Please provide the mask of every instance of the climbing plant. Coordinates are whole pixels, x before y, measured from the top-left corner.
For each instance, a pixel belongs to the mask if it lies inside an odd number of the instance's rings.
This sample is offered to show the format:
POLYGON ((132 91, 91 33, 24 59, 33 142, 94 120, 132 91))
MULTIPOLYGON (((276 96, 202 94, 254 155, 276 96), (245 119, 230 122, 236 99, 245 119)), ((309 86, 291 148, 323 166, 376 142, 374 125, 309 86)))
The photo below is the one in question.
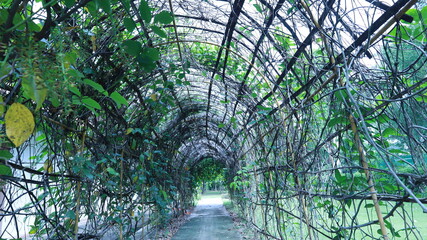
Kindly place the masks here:
POLYGON ((7 0, 0 3, 0 188, 0 238, 79 239, 114 237, 121 239, 156 238, 169 221, 194 204, 194 197, 201 183, 221 178, 249 228, 253 229, 260 239, 424 239, 427 231, 421 223, 426 220, 427 124, 426 31, 427 8, 424 2, 398 0, 388 6, 377 1, 284 1, 247 0, 223 1, 73 0, 7 0))

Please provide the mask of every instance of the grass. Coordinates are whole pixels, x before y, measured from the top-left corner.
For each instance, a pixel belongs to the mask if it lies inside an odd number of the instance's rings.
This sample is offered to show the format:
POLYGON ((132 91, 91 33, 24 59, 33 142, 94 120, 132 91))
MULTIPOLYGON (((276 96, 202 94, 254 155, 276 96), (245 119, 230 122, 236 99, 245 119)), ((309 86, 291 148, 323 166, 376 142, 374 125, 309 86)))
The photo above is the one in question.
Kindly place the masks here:
MULTIPOLYGON (((396 211, 393 216, 389 217, 386 221, 388 221, 394 229, 401 237, 396 237, 393 239, 417 239, 413 233, 405 237, 405 229, 412 229, 420 234, 416 234, 427 239, 427 214, 423 212, 421 207, 417 204, 410 203, 406 203, 396 211), (405 224, 405 218, 407 219, 405 224)), ((362 223, 377 219, 376 218, 376 214, 374 208, 365 209, 365 211, 362 210, 359 214, 358 217, 359 222, 362 223)), ((387 215, 391 210, 391 206, 386 206, 382 205, 381 210, 383 216, 387 215)), ((390 236, 391 234, 391 230, 387 229, 390 236)))
MULTIPOLYGON (((389 228, 387 229, 390 240, 398 240, 427 239, 427 214, 423 213, 422 209, 419 205, 411 203, 406 203, 395 211, 393 216, 389 217, 386 221, 389 228), (393 228, 393 235, 391 228, 393 228)), ((372 206, 370 201, 355 200, 349 209, 347 215, 340 212, 334 214, 338 219, 330 219, 326 207, 315 208, 309 209, 309 213, 315 221, 313 221, 316 227, 321 230, 322 226, 329 229, 333 224, 334 220, 338 220, 339 223, 345 222, 346 227, 351 225, 352 218, 359 204, 362 204, 356 219, 357 224, 363 224, 372 221, 377 220, 375 210, 372 206), (341 220, 345 217, 344 221, 341 220)), ((297 239, 307 234, 307 230, 304 224, 301 228, 300 221, 296 218, 289 218, 284 220, 282 228, 285 236, 289 239, 297 239)), ((365 239, 373 239, 366 236, 366 232, 378 239, 382 236, 377 232, 380 228, 378 224, 362 227, 352 233, 350 239, 354 240, 365 239)), ((237 212, 227 194, 223 194, 223 198, 224 206, 231 212, 237 212)), ((283 206, 296 215, 299 215, 298 206, 296 202, 292 203, 289 201, 283 206)), ((253 214, 252 219, 256 221, 260 227, 263 226, 261 210, 258 208, 253 214)), ((380 206, 383 216, 387 215, 391 210, 392 206, 384 204, 380 206)), ((271 222, 270 231, 274 231, 276 222, 271 222)), ((336 206, 341 206, 337 200, 332 203, 336 206)), ((319 235, 319 239, 327 239, 329 238, 319 235)), ((335 237, 335 235, 330 235, 330 237, 335 237)), ((267 226, 270 224, 267 221, 267 226)), ((349 232, 347 236, 350 237, 349 232)))
POLYGON ((202 198, 206 199, 207 198, 221 198, 221 195, 227 192, 223 191, 206 191, 206 192, 202 194, 200 193, 197 194, 195 198, 196 205, 202 198))
POLYGON ((227 192, 223 192, 222 196, 223 204, 224 206, 231 215, 234 215, 234 222, 235 226, 240 233, 243 237, 243 239, 259 239, 255 237, 256 233, 250 228, 248 228, 244 222, 246 220, 239 217, 239 215, 237 209, 236 209, 231 201, 227 192))
POLYGON ((202 194, 203 198, 221 198, 222 194, 224 194, 227 192, 225 191, 206 191, 206 192, 202 194))

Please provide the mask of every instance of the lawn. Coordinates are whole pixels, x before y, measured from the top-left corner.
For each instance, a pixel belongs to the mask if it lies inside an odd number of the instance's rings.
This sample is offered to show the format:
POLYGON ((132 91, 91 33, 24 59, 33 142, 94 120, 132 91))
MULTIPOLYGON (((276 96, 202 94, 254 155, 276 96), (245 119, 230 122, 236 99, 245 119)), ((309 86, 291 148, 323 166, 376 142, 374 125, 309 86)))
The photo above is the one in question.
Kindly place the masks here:
MULTIPOLYGON (((427 214, 423 213, 422 209, 419 205, 411 203, 405 203, 396 210, 393 215, 386 219, 388 227, 387 231, 390 239, 403 240, 427 239, 427 214)), ((352 218, 359 204, 361 204, 361 207, 353 225, 363 224, 377 219, 375 209, 370 205, 371 201, 356 200, 346 214, 339 213, 334 215, 341 219, 333 219, 341 222, 345 222, 347 226, 351 225, 352 218), (343 216, 347 219, 342 221, 343 216)), ((294 239, 307 234, 305 225, 301 229, 299 220, 295 218, 289 218, 281 225, 288 239, 294 239)), ((328 209, 324 207, 322 208, 313 208, 309 211, 312 217, 314 224, 321 230, 321 226, 330 227, 334 220, 329 218, 327 213, 328 209)), ((351 234, 347 232, 347 239, 357 240, 364 239, 373 239, 366 237, 364 233, 368 233, 378 239, 382 236, 377 232, 380 228, 378 224, 362 227, 358 229, 351 234)), ((261 227, 263 224, 261 210, 257 208, 252 217, 261 227)), ((232 211, 238 211, 233 206, 227 195, 223 193, 223 199, 225 207, 232 211)), ((299 215, 297 204, 290 204, 289 201, 285 204, 287 210, 293 210, 292 213, 299 215)), ((381 204, 382 216, 386 216, 390 211, 393 205, 381 204)), ((274 230, 276 222, 271 220, 269 228, 274 230)), ((318 234, 319 239, 328 239, 328 238, 318 234)), ((334 201, 335 206, 339 206, 338 201, 334 201)), ((335 234, 331 234, 330 237, 335 237, 335 234)))

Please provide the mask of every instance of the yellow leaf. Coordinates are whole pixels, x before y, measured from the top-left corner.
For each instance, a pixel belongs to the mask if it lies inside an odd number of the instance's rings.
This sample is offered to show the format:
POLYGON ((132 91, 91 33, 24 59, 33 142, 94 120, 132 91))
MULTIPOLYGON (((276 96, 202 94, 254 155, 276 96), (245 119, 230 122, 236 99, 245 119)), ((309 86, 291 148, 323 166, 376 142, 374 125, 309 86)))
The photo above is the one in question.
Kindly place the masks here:
POLYGON ((48 173, 52 173, 53 171, 53 167, 52 163, 48 158, 45 162, 43 168, 44 166, 44 171, 48 173))
POLYGON ((64 153, 67 158, 71 156, 71 152, 67 150, 65 150, 65 153, 64 153))
POLYGON ((131 133, 132 133, 133 129, 134 128, 129 128, 127 129, 125 134, 128 135, 131 133))
POLYGON ((150 95, 150 97, 153 101, 157 101, 157 95, 154 93, 150 95))
POLYGON ((91 36, 92 46, 92 51, 95 52, 96 52, 97 48, 96 43, 96 38, 93 34, 93 36, 91 36))
POLYGON ((20 146, 23 143, 30 137, 34 129, 35 125, 34 118, 31 112, 28 108, 23 105, 19 103, 13 103, 9 108, 5 116, 6 134, 9 139, 14 143, 16 147, 20 146))

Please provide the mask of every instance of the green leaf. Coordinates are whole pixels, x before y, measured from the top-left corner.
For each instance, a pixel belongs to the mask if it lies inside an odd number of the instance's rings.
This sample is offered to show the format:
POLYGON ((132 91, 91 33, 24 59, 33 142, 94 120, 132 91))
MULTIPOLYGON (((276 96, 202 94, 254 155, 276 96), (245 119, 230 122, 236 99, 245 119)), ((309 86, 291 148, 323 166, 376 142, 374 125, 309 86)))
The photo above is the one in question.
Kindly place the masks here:
POLYGON ((163 38, 167 38, 167 34, 159 27, 155 26, 151 26, 152 31, 159 36, 163 38))
POLYGON ((370 203, 367 204, 366 203, 364 207, 367 208, 373 208, 374 206, 374 204, 370 203))
POLYGON ((382 133, 382 136, 386 138, 387 137, 391 136, 392 135, 399 136, 399 134, 396 129, 389 127, 390 128, 386 128, 382 133))
POLYGON ((32 226, 29 232, 29 234, 36 234, 38 231, 39 230, 36 226, 32 226))
POLYGON ((28 27, 31 31, 36 32, 37 32, 41 30, 41 27, 33 21, 32 20, 28 20, 30 21, 27 21, 28 25, 28 27))
POLYGON ((405 14, 412 16, 414 20, 414 22, 419 22, 420 18, 419 20, 418 10, 416 9, 409 9, 405 14))
POLYGON ((76 95, 76 96, 81 97, 82 95, 79 89, 75 86, 70 86, 68 89, 68 90, 76 95))
POLYGON ((94 178, 93 171, 89 168, 83 168, 82 171, 82 173, 85 177, 89 179, 93 179, 94 178))
POLYGON ((391 184, 387 182, 387 180, 386 178, 383 185, 383 189, 390 193, 394 193, 397 189, 396 185, 391 184))
POLYGON ((348 207, 351 207, 352 203, 352 200, 348 199, 347 200, 346 198, 345 203, 348 207))
POLYGON ((23 75, 22 86, 25 94, 30 98, 35 101, 36 105, 36 111, 41 108, 42 105, 47 96, 48 90, 45 85, 42 79, 38 76, 33 73, 27 73, 23 75))
POLYGON ((397 30, 397 28, 394 28, 394 35, 392 30, 392 34, 395 36, 399 36, 403 39, 406 40, 410 40, 411 32, 410 34, 411 30, 412 29, 402 26, 401 27, 398 35, 397 30))
POLYGON ((79 78, 83 78, 84 76, 81 72, 75 69, 72 69, 72 68, 68 70, 67 73, 69 76, 79 78))
MULTIPOLYGON (((0 77, 4 77, 4 76, 9 74, 9 73, 13 72, 12 69, 13 69, 11 65, 7 63, 1 63, 0 66, 0 77)), ((1 15, 1 11, 0 13, 1 15)))
POLYGON ((64 3, 66 7, 70 8, 74 6, 75 2, 75 0, 64 0, 64 3))
POLYGON ((68 89, 69 91, 80 97, 81 96, 81 92, 80 91, 77 87, 73 86, 70 86, 68 89))
POLYGON ((7 21, 9 13, 7 10, 8 9, 0 9, 0 25, 4 24, 7 21))
POLYGON ((423 21, 424 19, 424 24, 427 24, 427 6, 424 6, 422 10, 421 9, 421 14, 423 21))
POLYGON ((264 111, 270 111, 273 109, 271 107, 267 107, 260 105, 258 105, 257 108, 264 111))
POLYGON ((116 91, 115 90, 112 94, 111 92, 110 98, 111 98, 115 101, 119 108, 122 104, 126 106, 128 105, 128 104, 127 100, 120 94, 116 91))
POLYGON ((346 125, 350 123, 349 119, 346 117, 337 117, 332 119, 331 119, 328 124, 329 127, 332 127, 338 124, 344 124, 346 125))
POLYGON ((117 171, 110 167, 109 167, 105 170, 108 170, 106 171, 115 176, 116 176, 120 175, 119 174, 117 171))
POLYGON ((2 96, 0 96, 0 117, 2 117, 5 111, 5 104, 2 96))
POLYGON ((10 167, 2 164, 0 164, 0 175, 11 176, 12 176, 12 171, 10 167))
POLYGON ((341 175, 340 171, 338 169, 336 170, 335 171, 335 177, 338 183, 344 183, 347 179, 345 175, 341 175))
POLYGON ((78 54, 76 52, 72 51, 65 53, 63 59, 68 63, 68 67, 70 65, 75 65, 78 57, 78 54))
POLYGON ((253 4, 253 5, 256 9, 258 12, 262 13, 263 11, 260 5, 258 4, 253 4))
POLYGON ((22 24, 25 20, 21 14, 15 14, 13 20, 13 24, 18 26, 17 29, 20 30, 25 30, 25 25, 27 24, 22 24))
POLYGON ((124 21, 124 25, 126 29, 130 32, 133 32, 136 27, 136 25, 134 21, 130 18, 125 18, 124 21))
POLYGON ((125 51, 129 54, 133 56, 136 56, 141 52, 142 48, 142 44, 140 42, 133 40, 127 40, 123 42, 123 47, 125 51))
POLYGON ((127 13, 128 12, 130 11, 130 6, 131 8, 129 0, 124 0, 126 1, 120 1, 123 5, 123 6, 127 13))
POLYGON ((160 59, 160 54, 158 50, 154 48, 145 48, 143 51, 137 58, 138 63, 143 67, 145 71, 149 72, 155 69, 156 67, 156 63, 154 62, 160 59))
POLYGON ((84 82, 86 84, 90 86, 99 92, 105 95, 106 96, 108 96, 108 94, 103 87, 103 86, 89 79, 85 79, 84 82))
POLYGON ((14 155, 9 152, 11 151, 5 150, 0 150, 0 159, 7 160, 12 158, 13 156, 14 155))
POLYGON ((154 20, 154 22, 158 22, 164 24, 168 24, 172 22, 173 20, 172 14, 168 11, 163 11, 155 15, 154 20))
POLYGON ((148 4, 145 0, 141 0, 141 2, 139 8, 140 14, 142 19, 147 23, 151 22, 152 16, 151 10, 148 4))
POLYGON ((150 72, 156 68, 156 64, 150 58, 139 55, 136 59, 139 64, 146 72, 150 72))
MULTIPOLYGON (((424 6, 423 9, 420 10, 416 9, 409 9, 405 14, 412 16, 414 20, 410 25, 416 25, 420 24, 420 21, 422 19, 424 20, 424 24, 427 23, 427 6, 424 6), (421 15, 421 19, 420 19, 420 15, 421 15)), ((408 22, 407 24, 409 24, 408 22)))
POLYGON ((416 96, 415 99, 416 101, 424 103, 425 102, 427 102, 427 96, 423 95, 419 95, 421 96, 416 96))
POLYGON ((75 212, 72 210, 68 210, 65 215, 65 217, 72 219, 75 219, 76 217, 75 212))
POLYGON ((387 115, 383 114, 382 114, 377 117, 378 123, 384 123, 389 121, 390 119, 387 115))
POLYGON ((166 199, 164 200, 168 199, 167 193, 163 190, 160 190, 161 194, 163 195, 163 199, 166 199))
POLYGON ((58 95, 56 94, 51 94, 53 95, 49 96, 49 99, 52 105, 52 106, 57 107, 59 107, 61 103, 60 102, 58 98, 58 95))
POLYGON ((160 59, 160 53, 158 49, 154 48, 145 48, 142 52, 142 56, 148 57, 149 58, 153 61, 156 61, 160 59))
POLYGON ((36 139, 36 141, 45 141, 46 139, 46 135, 43 133, 39 135, 36 139))
POLYGON ((97 3, 105 13, 111 13, 111 5, 110 0, 96 0, 97 3))
POLYGON ((82 103, 92 108, 100 110, 101 108, 101 107, 98 102, 93 99, 89 97, 85 96, 81 101, 82 101, 82 103))
POLYGON ((399 154, 403 154, 407 155, 410 154, 406 151, 405 151, 398 149, 393 149, 389 150, 390 153, 399 154))
POLYGON ((338 101, 343 102, 347 101, 348 97, 348 92, 344 89, 343 89, 336 91, 334 94, 334 95, 338 101))
POLYGON ((87 3, 85 7, 87 7, 84 9, 87 9, 91 15, 96 16, 97 16, 98 12, 98 5, 95 1, 91 1, 87 3))

